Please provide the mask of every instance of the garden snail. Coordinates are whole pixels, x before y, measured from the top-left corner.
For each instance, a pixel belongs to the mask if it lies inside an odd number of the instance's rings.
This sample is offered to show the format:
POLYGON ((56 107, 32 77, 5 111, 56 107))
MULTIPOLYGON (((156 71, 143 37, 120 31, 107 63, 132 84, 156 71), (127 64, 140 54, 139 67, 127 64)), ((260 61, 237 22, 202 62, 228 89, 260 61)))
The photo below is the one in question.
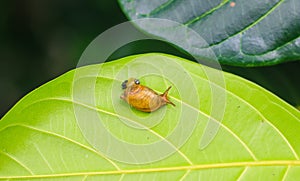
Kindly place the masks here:
POLYGON ((153 90, 145 86, 141 85, 140 86, 140 81, 137 79, 131 78, 127 80, 125 80, 122 84, 122 89, 124 89, 124 93, 122 94, 120 98, 124 100, 130 105, 137 109, 138 110, 145 112, 152 112, 167 104, 170 104, 174 106, 176 105, 170 101, 169 100, 167 96, 171 86, 162 94, 160 94, 160 95, 153 90))

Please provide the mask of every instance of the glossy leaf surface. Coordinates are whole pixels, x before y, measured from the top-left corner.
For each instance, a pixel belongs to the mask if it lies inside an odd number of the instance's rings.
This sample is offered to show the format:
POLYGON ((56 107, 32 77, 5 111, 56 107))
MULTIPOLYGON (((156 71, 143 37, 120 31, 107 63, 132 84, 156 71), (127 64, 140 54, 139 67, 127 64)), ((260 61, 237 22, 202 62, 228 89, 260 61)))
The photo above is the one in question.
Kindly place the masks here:
MULTIPOLYGON (((21 179, 26 180, 38 179, 53 180, 167 180, 195 180, 199 179, 210 180, 292 180, 300 177, 300 115, 299 111, 264 89, 248 81, 234 75, 211 69, 195 63, 173 56, 161 54, 146 54, 123 58, 119 60, 103 64, 86 66, 69 72, 49 82, 30 93, 14 106, 0 121, 0 180, 7 180, 21 179), (122 81, 130 76, 140 77, 140 82, 160 93, 164 91, 169 85, 173 86, 168 97, 175 103, 176 107, 168 105, 150 114, 136 111, 120 99, 122 81), (216 136, 203 148, 199 147, 209 121, 215 122, 219 126, 216 136), (214 91, 225 94, 224 107, 214 104, 214 91), (215 79, 212 75, 221 75, 225 82, 224 87, 215 79), (212 111, 217 107, 224 114, 220 120, 213 115, 219 115, 212 111), (165 69, 167 62, 172 62, 175 69, 165 69), (120 145, 114 143, 114 139, 121 141, 125 146, 121 149, 120 145), (103 126, 106 131, 98 132, 98 126, 103 126), (159 142, 163 143, 159 146, 151 147, 159 142), (194 83, 191 87, 187 86, 190 81, 194 83), (148 148, 139 152, 140 147, 148 148), (186 112, 190 115, 182 117, 186 112), (89 94, 92 89, 94 94, 89 94), (133 157, 128 157, 128 152, 133 157)), ((222 105, 221 98, 217 97, 217 101, 222 105)))

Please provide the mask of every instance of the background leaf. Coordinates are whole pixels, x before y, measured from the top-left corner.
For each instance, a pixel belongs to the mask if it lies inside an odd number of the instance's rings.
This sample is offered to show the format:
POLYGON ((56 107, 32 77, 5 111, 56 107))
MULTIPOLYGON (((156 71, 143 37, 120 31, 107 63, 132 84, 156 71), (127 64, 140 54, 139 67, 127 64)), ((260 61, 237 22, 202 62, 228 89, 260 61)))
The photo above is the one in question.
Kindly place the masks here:
MULTIPOLYGON (((223 180, 235 180, 239 179, 250 180, 256 179, 265 180, 292 180, 299 177, 300 163, 299 159, 300 149, 300 112, 269 92, 254 84, 232 74, 224 73, 226 84, 226 91, 216 82, 208 81, 203 66, 172 56, 160 54, 146 54, 144 55, 132 56, 108 63, 83 67, 69 72, 51 81, 35 90, 26 96, 19 102, 0 120, 0 179, 4 180, 25 178, 24 180, 33 178, 54 180, 65 179, 73 180, 106 179, 113 180, 126 179, 130 180, 141 179, 145 180, 162 179, 169 179, 173 180, 183 178, 190 180, 200 179, 223 180), (117 161, 107 156, 94 147, 90 145, 77 123, 76 109, 89 110, 91 114, 96 113, 102 118, 101 122, 114 136, 126 142, 134 143, 139 145, 152 143, 162 139, 172 145, 167 138, 178 124, 176 119, 184 108, 199 112, 194 131, 183 146, 167 157, 152 163, 137 165, 117 161), (128 66, 132 62, 138 60, 146 65, 153 60, 158 60, 161 64, 155 64, 158 71, 164 68, 164 62, 173 62, 181 66, 187 75, 194 81, 198 95, 191 95, 192 98, 197 97, 196 101, 200 103, 200 107, 192 107, 184 97, 191 92, 191 88, 176 84, 170 93, 170 99, 176 103, 177 107, 167 106, 149 115, 144 113, 133 110, 116 95, 123 92, 119 86, 122 80, 117 79, 120 72, 125 69, 133 72, 146 71, 151 65, 142 67, 128 66), (223 120, 216 120, 220 127, 219 132, 210 144, 203 150, 199 150, 199 142, 211 115, 211 109, 213 100, 211 91, 214 86, 226 92, 226 103, 223 120), (162 112, 166 112, 160 123, 148 129, 137 129, 124 123, 120 118, 128 116, 130 121, 147 126, 150 122, 140 120, 145 117, 157 115, 162 112), (79 98, 85 97, 93 85, 95 89, 94 101, 95 105, 91 105, 86 102, 78 102, 79 98), (128 109, 124 112, 116 112, 117 108, 128 109), (74 89, 78 95, 74 97, 74 89)), ((170 83, 161 75, 141 75, 141 82, 161 93, 170 83)), ((90 114, 87 113, 85 122, 89 123, 90 114)), ((121 154, 128 150, 115 150, 121 154)), ((145 152, 144 157, 148 156, 153 153, 145 152)), ((96 137, 103 133, 95 132, 96 137)), ((209 69, 215 73, 221 72, 209 69)), ((186 124, 191 120, 186 119, 186 124)))
MULTIPOLYGON (((203 50, 211 48, 216 55, 217 60, 224 64, 243 66, 258 66, 275 64, 286 61, 297 60, 300 56, 300 30, 300 13, 297 9, 300 5, 300 1, 290 0, 285 1, 279 0, 267 0, 262 1, 258 0, 251 1, 243 0, 239 1, 219 0, 206 0, 202 1, 192 0, 179 1, 169 0, 143 1, 138 1, 118 0, 128 18, 132 20, 147 18, 159 18, 171 20, 178 22, 196 31, 207 43, 207 45, 200 44, 197 48, 203 50)), ((180 35, 170 39, 162 28, 161 31, 155 31, 151 29, 151 25, 143 25, 136 23, 136 25, 144 31, 153 35, 163 38, 172 43, 176 42, 176 40, 180 35)), ((205 54, 184 49, 197 57, 212 59, 214 58, 205 55, 205 54)))
MULTIPOLYGON (((117 1, 105 0, 98 2, 79 1, 75 3, 70 3, 66 1, 55 1, 51 0, 37 1, 34 0, 29 3, 22 1, 2 1, 0 7, 0 12, 2 19, 0 19, 1 28, 0 31, 0 54, 3 56, 0 68, 0 82, 2 89, 0 89, 0 117, 2 118, 15 103, 35 88, 52 79, 76 67, 81 54, 89 43, 98 35, 109 28, 120 23, 127 21, 117 1)), ((241 76, 258 84, 274 93, 295 107, 300 105, 300 86, 298 76, 300 61, 294 61, 274 66, 257 67, 249 69, 245 68, 230 67, 222 68, 226 71, 241 76)), ((156 41, 146 40, 131 43, 117 50, 108 60, 113 60, 135 54, 155 52, 160 52, 174 55, 188 59, 193 61, 193 57, 182 52, 171 45, 161 41, 156 41)))

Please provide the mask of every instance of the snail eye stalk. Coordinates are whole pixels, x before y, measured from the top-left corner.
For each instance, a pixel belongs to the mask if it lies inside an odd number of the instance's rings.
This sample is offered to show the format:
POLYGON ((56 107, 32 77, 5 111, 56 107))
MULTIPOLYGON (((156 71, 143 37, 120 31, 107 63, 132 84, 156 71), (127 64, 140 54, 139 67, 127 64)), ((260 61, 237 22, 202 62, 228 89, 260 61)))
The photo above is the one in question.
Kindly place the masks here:
POLYGON ((140 83, 141 82, 137 79, 134 80, 134 81, 136 85, 139 85, 140 83))
POLYGON ((126 89, 127 88, 127 84, 128 80, 125 80, 122 84, 122 89, 126 89))

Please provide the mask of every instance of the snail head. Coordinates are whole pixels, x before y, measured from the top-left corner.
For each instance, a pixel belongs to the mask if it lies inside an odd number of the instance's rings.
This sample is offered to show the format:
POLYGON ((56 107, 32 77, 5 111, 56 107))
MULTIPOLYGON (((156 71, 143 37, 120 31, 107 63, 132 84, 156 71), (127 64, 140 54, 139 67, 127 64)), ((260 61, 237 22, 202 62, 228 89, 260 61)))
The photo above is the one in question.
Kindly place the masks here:
POLYGON ((141 82, 137 79, 133 78, 129 78, 129 79, 124 81, 122 84, 122 89, 127 89, 125 88, 130 87, 134 85, 139 85, 140 83, 141 82))

